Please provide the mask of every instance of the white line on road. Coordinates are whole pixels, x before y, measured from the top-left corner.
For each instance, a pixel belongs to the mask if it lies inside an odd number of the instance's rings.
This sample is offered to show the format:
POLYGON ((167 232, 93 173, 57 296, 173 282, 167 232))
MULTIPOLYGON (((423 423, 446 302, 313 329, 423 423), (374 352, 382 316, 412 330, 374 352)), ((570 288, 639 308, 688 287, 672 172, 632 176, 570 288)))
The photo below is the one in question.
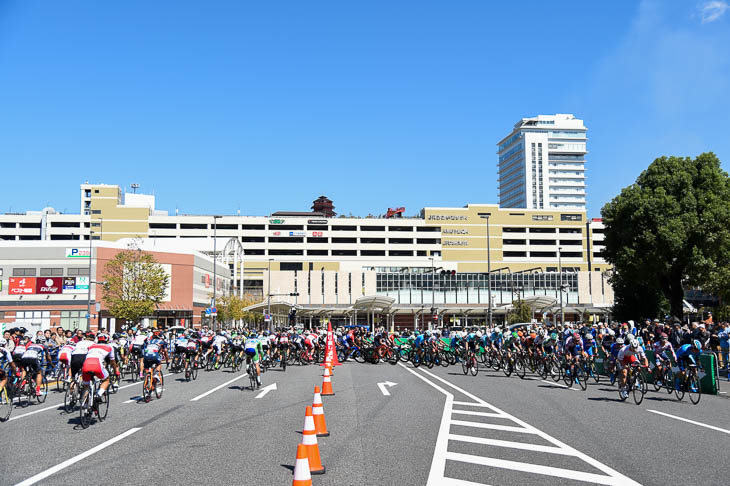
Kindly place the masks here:
POLYGON ((397 383, 386 381, 387 382, 383 382, 377 383, 377 385, 384 396, 389 396, 391 395, 389 391, 388 391, 386 387, 392 387, 396 385, 397 385, 397 383))
POLYGON ((29 486, 38 482, 74 464, 92 455, 117 442, 142 429, 140 428, 132 428, 124 433, 104 442, 85 452, 65 461, 30 478, 17 484, 16 486, 29 486))
POLYGON ((450 434, 449 437, 450 440, 502 447, 515 448, 517 449, 563 455, 570 455, 570 452, 558 447, 538 445, 535 444, 493 439, 455 434, 450 434))
POLYGON ((237 377, 222 384, 196 397, 191 399, 190 401, 197 401, 209 395, 230 384, 240 379, 248 376, 248 374, 242 374, 237 377))
POLYGON ((482 412, 462 410, 452 410, 452 414, 458 414, 485 417, 500 418, 504 417, 501 414, 489 412, 482 412))
POLYGON ((532 430, 527 428, 494 424, 467 421, 457 420, 452 420, 449 422, 453 425, 465 426, 470 427, 486 429, 505 431, 519 433, 526 433, 532 434, 536 433, 532 430))
POLYGON ((546 380, 539 380, 541 381, 548 384, 553 385, 560 387, 566 388, 572 390, 577 391, 577 389, 575 388, 569 387, 563 384, 546 380))
POLYGON ((265 386, 266 387, 261 388, 261 393, 258 394, 255 398, 257 399, 262 398, 268 393, 273 390, 277 390, 277 386, 275 382, 273 384, 265 386))
POLYGON ((54 409, 58 409, 64 405, 62 404, 59 404, 30 412, 20 415, 16 416, 12 416, 8 421, 12 421, 15 420, 36 414, 42 412, 54 409))
POLYGON ((730 434, 730 430, 724 429, 717 427, 705 424, 684 418, 672 415, 658 411, 654 410, 648 409, 649 412, 657 414, 678 420, 693 424, 699 426, 718 431, 723 433, 730 434))

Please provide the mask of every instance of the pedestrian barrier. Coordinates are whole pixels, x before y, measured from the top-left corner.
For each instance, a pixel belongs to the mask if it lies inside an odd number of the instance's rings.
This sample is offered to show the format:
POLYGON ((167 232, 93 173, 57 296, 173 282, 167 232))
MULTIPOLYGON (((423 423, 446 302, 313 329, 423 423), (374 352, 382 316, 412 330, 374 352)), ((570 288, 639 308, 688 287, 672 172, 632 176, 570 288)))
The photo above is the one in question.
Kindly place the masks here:
POLYGON ((314 386, 314 398, 312 407, 315 429, 318 437, 325 437, 330 435, 327 428, 323 406, 319 386, 314 386))
POLYGON ((302 444, 307 448, 307 456, 309 463, 309 468, 310 474, 325 474, 325 468, 321 462, 320 454, 311 406, 306 406, 305 421, 302 433, 302 444))

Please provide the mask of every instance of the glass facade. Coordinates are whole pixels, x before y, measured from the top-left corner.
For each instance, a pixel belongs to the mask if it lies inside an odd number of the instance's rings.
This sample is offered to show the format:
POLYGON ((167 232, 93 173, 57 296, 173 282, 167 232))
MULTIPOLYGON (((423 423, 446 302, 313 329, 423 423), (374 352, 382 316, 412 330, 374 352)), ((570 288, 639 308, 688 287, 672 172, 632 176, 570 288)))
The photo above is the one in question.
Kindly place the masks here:
MULTIPOLYGON (((395 298, 397 304, 488 304, 488 285, 486 273, 463 273, 454 275, 423 273, 415 272, 411 273, 377 272, 376 277, 376 294, 395 298)), ((510 303, 518 299, 539 296, 547 296, 559 300, 559 289, 561 281, 560 272, 536 273, 499 273, 493 272, 491 276, 492 302, 494 306, 510 303)), ((563 272, 562 283, 568 287, 564 295, 564 304, 578 303, 578 273, 563 272)))

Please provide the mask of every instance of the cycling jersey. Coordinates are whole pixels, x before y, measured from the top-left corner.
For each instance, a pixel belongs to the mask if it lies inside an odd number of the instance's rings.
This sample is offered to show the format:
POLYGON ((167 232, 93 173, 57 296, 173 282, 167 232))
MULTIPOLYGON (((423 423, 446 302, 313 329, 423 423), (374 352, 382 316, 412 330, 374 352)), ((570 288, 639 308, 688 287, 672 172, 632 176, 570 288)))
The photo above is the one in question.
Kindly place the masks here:
POLYGON ((697 359, 700 354, 700 350, 694 350, 691 344, 682 345, 676 352, 677 362, 680 370, 684 370, 686 365, 689 364, 697 365, 697 359))
POLYGON ((258 338, 248 338, 245 342, 244 349, 248 359, 250 359, 254 362, 258 362, 263 351, 261 343, 258 338))
POLYGON ((105 380, 109 375, 103 362, 107 359, 114 362, 114 348, 108 344, 93 344, 89 348, 82 369, 82 379, 85 384, 87 384, 95 377, 101 380, 105 380))
POLYGON ((646 359, 646 355, 641 347, 635 350, 631 349, 631 345, 624 345, 619 351, 617 355, 617 361, 619 365, 619 369, 622 369, 632 363, 637 361, 637 359, 646 359))
POLYGON ((158 338, 153 338, 147 342, 143 350, 144 365, 145 369, 149 368, 153 364, 160 364, 161 362, 160 352, 164 346, 164 341, 158 338))
POLYGON ((669 359, 669 355, 674 356, 675 362, 677 358, 672 345, 667 340, 666 344, 659 341, 654 344, 654 349, 655 357, 657 362, 663 359, 669 359))
POLYGON ((59 361, 63 362, 70 366, 72 353, 75 348, 74 344, 66 344, 62 346, 59 352, 59 361))

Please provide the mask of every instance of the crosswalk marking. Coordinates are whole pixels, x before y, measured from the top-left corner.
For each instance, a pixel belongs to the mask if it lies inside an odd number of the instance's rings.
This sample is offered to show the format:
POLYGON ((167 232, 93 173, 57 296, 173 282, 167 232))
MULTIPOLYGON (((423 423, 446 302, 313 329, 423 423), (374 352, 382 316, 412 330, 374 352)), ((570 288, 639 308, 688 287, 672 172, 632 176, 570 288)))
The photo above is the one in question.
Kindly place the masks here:
POLYGON ((571 447, 546 433, 507 413, 427 370, 419 369, 420 373, 400 363, 402 367, 446 396, 443 413, 428 479, 427 486, 483 486, 483 484, 445 476, 447 461, 471 464, 511 471, 568 479, 597 484, 637 486, 639 484, 604 464, 571 447), (549 454, 578 459, 601 472, 588 472, 479 455, 461 453, 449 451, 449 441, 467 443, 508 449, 529 451, 538 454, 549 454), (451 434, 451 425, 484 430, 490 430, 519 434, 523 437, 536 436, 552 445, 542 445, 460 434, 451 434), (509 421, 513 425, 502 425, 454 419, 455 415, 499 418, 509 421), (454 400, 454 394, 427 378, 424 374, 455 390, 473 401, 454 400), (453 406, 462 406, 488 408, 492 412, 478 412, 467 410, 454 410, 453 406))

